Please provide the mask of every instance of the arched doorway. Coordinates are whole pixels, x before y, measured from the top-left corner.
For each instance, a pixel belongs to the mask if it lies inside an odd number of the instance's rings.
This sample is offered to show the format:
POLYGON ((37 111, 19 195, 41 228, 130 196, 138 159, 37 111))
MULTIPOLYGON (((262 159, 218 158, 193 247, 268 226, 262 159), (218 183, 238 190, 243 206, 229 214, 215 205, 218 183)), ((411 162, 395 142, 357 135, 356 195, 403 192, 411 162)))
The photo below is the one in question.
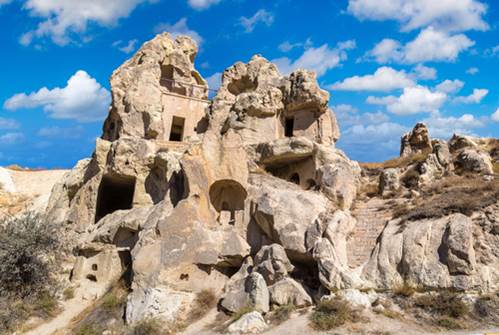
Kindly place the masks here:
POLYGON ((241 184, 236 181, 228 179, 222 179, 224 180, 219 180, 212 184, 209 191, 210 201, 219 214, 219 222, 224 223, 234 224, 243 218, 244 210, 244 204, 247 196, 247 192, 241 184))

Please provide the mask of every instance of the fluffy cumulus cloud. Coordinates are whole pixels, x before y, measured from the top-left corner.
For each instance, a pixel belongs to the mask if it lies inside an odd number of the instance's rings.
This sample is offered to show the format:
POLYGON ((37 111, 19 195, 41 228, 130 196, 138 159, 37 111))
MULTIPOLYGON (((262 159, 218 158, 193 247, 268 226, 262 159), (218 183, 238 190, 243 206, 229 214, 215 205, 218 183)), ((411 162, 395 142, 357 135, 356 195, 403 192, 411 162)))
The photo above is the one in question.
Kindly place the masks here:
POLYGON ((470 95, 466 96, 461 96, 454 98, 454 102, 458 103, 471 104, 477 104, 481 102, 483 98, 487 95, 489 91, 486 89, 474 89, 472 93, 470 95))
POLYGON ((412 72, 413 76, 417 79, 426 80, 431 80, 436 79, 437 75, 437 70, 434 68, 425 66, 421 64, 417 64, 419 65, 415 66, 412 72))
POLYGON ((146 0, 121 0, 117 1, 101 0, 74 1, 62 0, 27 0, 24 4, 23 8, 29 12, 30 16, 41 19, 36 28, 23 34, 19 41, 24 45, 29 45, 36 39, 45 38, 49 38, 55 43, 59 45, 65 45, 69 43, 74 34, 81 34, 85 33, 90 23, 102 26, 113 26, 122 18, 128 17, 139 4, 150 1, 146 0))
POLYGON ((404 70, 398 71, 390 67, 380 67, 373 74, 362 76, 354 76, 343 80, 328 87, 334 90, 359 91, 389 91, 415 85, 414 81, 410 79, 407 73, 404 70))
POLYGON ((154 31, 156 33, 169 32, 172 36, 176 37, 180 35, 185 35, 189 36, 196 41, 198 45, 202 44, 203 40, 199 33, 189 28, 187 24, 187 18, 180 18, 180 20, 173 24, 167 23, 160 23, 155 26, 154 31))
POLYGON ((249 17, 240 17, 239 22, 241 26, 243 26, 246 32, 249 33, 253 31, 255 27, 259 24, 263 24, 267 26, 271 26, 274 22, 274 18, 273 14, 269 12, 264 9, 259 9, 253 16, 249 17))
POLYGON ((436 112, 443 105, 447 98, 446 94, 442 92, 432 91, 426 87, 418 85, 417 86, 404 88, 403 92, 399 97, 393 96, 377 97, 369 96, 366 101, 367 103, 377 105, 386 105, 387 110, 392 113, 400 115, 407 115, 425 112, 436 112))
POLYGON ((28 109, 41 107, 48 113, 50 117, 57 119, 72 119, 83 122, 101 121, 107 113, 111 98, 109 92, 104 88, 93 78, 84 71, 80 70, 75 73, 67 82, 66 86, 62 88, 57 87, 52 89, 44 87, 37 91, 28 94, 24 93, 17 94, 8 99, 4 104, 4 108, 9 110, 28 109))
POLYGON ((499 108, 497 108, 495 112, 491 115, 491 120, 495 122, 498 122, 499 124, 499 108))
POLYGON ((0 129, 15 129, 19 128, 19 126, 18 122, 12 119, 11 119, 0 117, 0 129))
POLYGON ((308 38, 304 43, 300 42, 292 43, 288 41, 285 41, 280 44, 279 43, 278 49, 283 52, 288 52, 296 48, 300 48, 302 47, 306 49, 307 49, 313 46, 313 44, 311 38, 308 38))
POLYGON ((441 0, 437 1, 433 0, 349 0, 347 11, 356 17, 361 20, 374 20, 378 21, 389 20, 393 20, 400 23, 402 31, 410 31, 416 29, 423 28, 431 25, 440 30, 451 31, 482 30, 487 30, 488 26, 483 17, 487 11, 487 6, 479 0, 441 0))
POLYGON ((304 53, 299 58, 294 61, 287 57, 283 57, 271 60, 276 64, 281 72, 285 74, 288 74, 297 69, 303 69, 312 70, 316 72, 318 76, 324 75, 327 71, 340 65, 342 61, 346 60, 347 58, 346 50, 353 49, 356 45, 354 40, 348 40, 350 41, 341 42, 335 47, 330 47, 327 43, 317 48, 312 47, 305 49, 304 53))
POLYGON ((435 87, 436 90, 443 93, 450 94, 457 93, 464 86, 464 82, 461 81, 457 79, 453 80, 449 80, 447 79, 442 82, 435 87))
POLYGON ((433 113, 428 117, 422 121, 427 124, 432 137, 447 139, 451 137, 455 133, 459 134, 472 135, 474 130, 485 126, 485 122, 483 120, 475 118, 472 114, 465 114, 459 117, 452 116, 448 117, 444 116, 439 113, 433 113))
POLYGON ((217 4, 222 0, 188 0, 188 4, 193 8, 197 10, 203 10, 208 8, 213 5, 217 4))
POLYGON ((390 63, 390 62, 411 64, 432 61, 437 61, 454 62, 461 52, 465 51, 475 44, 473 41, 463 34, 452 34, 434 29, 433 27, 428 27, 420 32, 416 38, 404 45, 397 41, 392 39, 384 39, 365 55, 379 63, 390 63))

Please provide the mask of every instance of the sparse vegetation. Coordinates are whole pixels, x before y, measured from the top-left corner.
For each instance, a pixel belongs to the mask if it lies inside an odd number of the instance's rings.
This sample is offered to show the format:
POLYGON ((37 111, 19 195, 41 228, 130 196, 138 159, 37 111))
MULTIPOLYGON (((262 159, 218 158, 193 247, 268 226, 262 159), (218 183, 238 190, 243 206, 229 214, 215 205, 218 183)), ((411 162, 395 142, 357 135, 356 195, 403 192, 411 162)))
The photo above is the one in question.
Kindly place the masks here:
POLYGON ((231 317, 231 322, 234 322, 238 320, 244 315, 253 311, 254 311, 254 308, 251 306, 246 306, 242 308, 234 313, 231 317))
POLYGON ((385 309, 380 313, 386 317, 393 319, 401 319, 402 317, 403 316, 399 313, 395 311, 389 309, 385 309))
POLYGON ((4 306, 0 315, 0 333, 14 330, 30 317, 35 316, 46 318, 52 317, 58 309, 56 294, 57 284, 54 280, 52 274, 57 270, 56 251, 60 245, 57 232, 57 227, 44 221, 40 216, 29 213, 22 216, 8 219, 0 224, 0 306, 4 306))
POLYGON ((190 314, 188 317, 189 321, 195 321, 200 319, 207 314, 209 310, 216 306, 217 300, 216 296, 212 290, 202 290, 197 294, 190 312, 190 314))
POLYGON ((63 292, 64 301, 65 300, 69 300, 74 298, 74 288, 72 287, 67 287, 63 292))
POLYGON ((288 305, 284 305, 276 307, 269 316, 268 319, 271 323, 277 325, 287 320, 291 317, 291 315, 296 309, 296 307, 292 304, 286 304, 288 305))
POLYGON ((85 324, 80 327, 73 333, 76 335, 101 335, 103 330, 104 329, 102 329, 95 325, 89 324, 85 324))
POLYGON ((315 330, 327 331, 340 326, 348 322, 358 322, 361 318, 361 314, 359 310, 353 308, 346 300, 335 298, 337 299, 325 300, 319 302, 310 317, 311 325, 315 330))
POLYGON ((165 332, 161 323, 157 318, 149 318, 139 322, 134 326, 132 330, 131 335, 154 335, 161 334, 165 332))
POLYGON ((436 320, 436 324, 441 327, 447 329, 455 330, 456 329, 460 329, 464 328, 462 324, 457 320, 449 317, 441 317, 436 320))
POLYGON ((398 168, 404 168, 412 164, 422 162, 426 159, 431 152, 430 150, 426 150, 423 152, 418 153, 405 157, 398 157, 379 163, 358 163, 362 168, 369 169, 375 169, 398 168))
POLYGON ((470 312, 468 305, 458 296, 454 293, 450 292, 443 292, 436 294, 425 294, 420 296, 416 298, 414 302, 415 306, 437 315, 449 317, 454 318, 459 318, 464 316, 470 312))
POLYGON ((114 310, 118 307, 124 304, 126 296, 126 295, 121 294, 121 292, 116 292, 116 290, 112 290, 103 297, 102 302, 102 306, 105 310, 109 311, 113 311, 114 310))
POLYGON ((417 199, 413 206, 408 206, 404 208, 399 208, 394 212, 394 217, 403 217, 405 221, 410 221, 428 218, 437 218, 454 213, 461 213, 469 216, 475 211, 482 209, 493 204, 499 197, 499 179, 495 179, 488 181, 479 176, 454 176, 445 179, 431 187, 422 191, 422 196, 417 199))
POLYGON ((396 295, 405 297, 409 297, 413 295, 417 292, 416 288, 406 282, 405 281, 402 285, 398 286, 393 289, 393 293, 396 295))

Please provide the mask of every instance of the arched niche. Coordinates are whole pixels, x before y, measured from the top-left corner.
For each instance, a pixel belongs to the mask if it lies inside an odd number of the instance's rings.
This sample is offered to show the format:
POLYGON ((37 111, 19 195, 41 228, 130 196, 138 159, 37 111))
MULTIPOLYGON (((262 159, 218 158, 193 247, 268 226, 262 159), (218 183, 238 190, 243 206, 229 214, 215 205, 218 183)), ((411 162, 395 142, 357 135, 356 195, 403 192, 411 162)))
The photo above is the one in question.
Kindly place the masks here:
POLYGON ((224 223, 235 224, 238 218, 242 217, 244 209, 244 204, 247 196, 247 192, 241 184, 236 181, 228 179, 218 180, 212 184, 209 191, 210 201, 213 206, 219 214, 219 222, 224 223))

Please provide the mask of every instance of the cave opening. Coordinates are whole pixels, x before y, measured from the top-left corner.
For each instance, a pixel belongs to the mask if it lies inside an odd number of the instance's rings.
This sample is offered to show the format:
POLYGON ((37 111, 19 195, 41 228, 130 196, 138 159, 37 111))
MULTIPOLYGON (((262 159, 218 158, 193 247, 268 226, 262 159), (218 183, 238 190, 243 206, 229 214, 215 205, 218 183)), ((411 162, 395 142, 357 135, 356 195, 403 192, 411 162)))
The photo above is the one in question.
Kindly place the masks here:
POLYGON ((133 205, 133 198, 135 190, 135 177, 126 177, 111 175, 107 175, 102 178, 98 192, 96 209, 95 222, 97 222, 105 216, 112 213, 117 210, 131 209, 133 205))

